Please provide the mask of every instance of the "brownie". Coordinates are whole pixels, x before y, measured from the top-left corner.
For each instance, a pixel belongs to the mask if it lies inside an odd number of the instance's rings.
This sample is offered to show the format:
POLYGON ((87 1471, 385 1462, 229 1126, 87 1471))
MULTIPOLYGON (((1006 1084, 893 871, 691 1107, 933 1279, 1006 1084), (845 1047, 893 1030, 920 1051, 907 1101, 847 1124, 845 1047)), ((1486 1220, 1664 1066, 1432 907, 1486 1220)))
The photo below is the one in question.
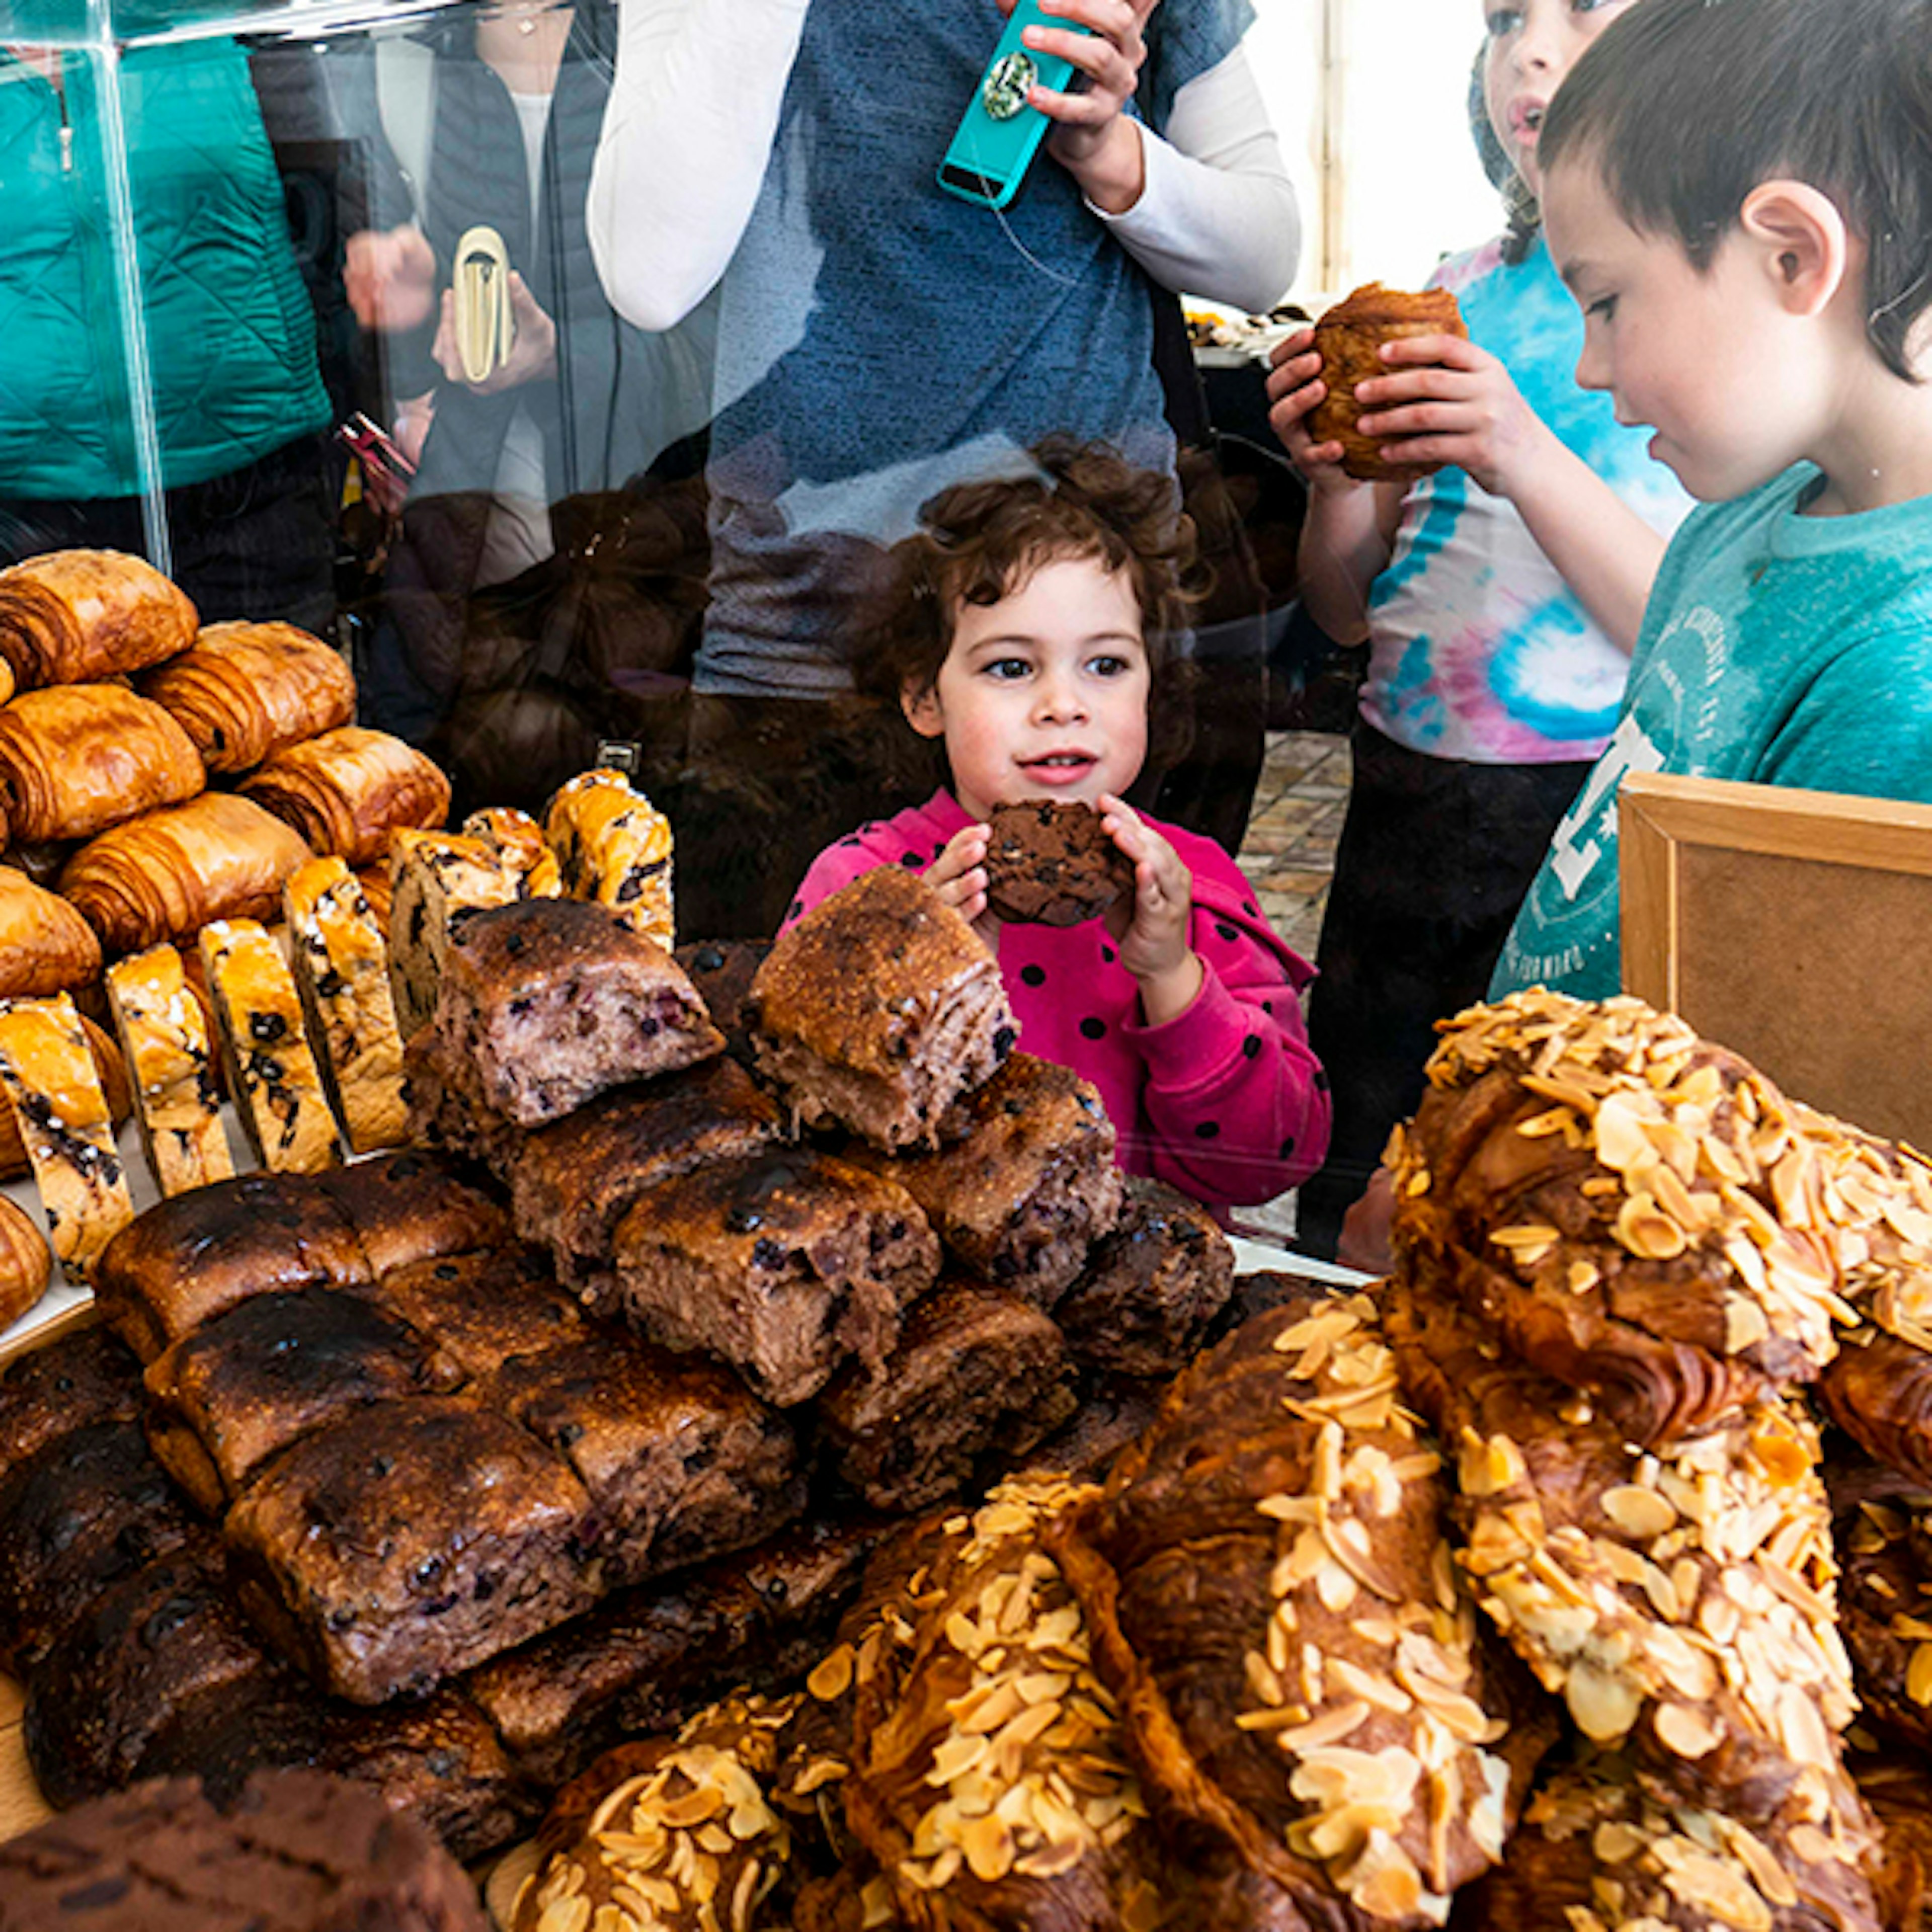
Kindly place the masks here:
POLYGON ((727 1054, 746 1066, 752 1064, 754 1058, 744 1009, 755 975, 772 948, 769 940, 707 940, 676 947, 673 956, 692 981, 715 1024, 724 1034, 727 1054))
POLYGON ((556 1286, 546 1262, 534 1249, 506 1249, 428 1261, 386 1274, 372 1292, 375 1301, 434 1341, 471 1378, 484 1378, 514 1357, 537 1354, 574 1341, 584 1333, 584 1322, 576 1304, 556 1286))
POLYGON ((526 1129, 556 1120, 610 1087, 669 1072, 722 1051, 724 1042, 686 975, 664 950, 629 930, 604 908, 569 899, 542 898, 475 913, 453 930, 434 1022, 448 1058, 470 1063, 485 1104, 514 1125, 526 1129))
POLYGON ((614 1228, 638 1194, 647 1186, 706 1162, 753 1154, 782 1136, 778 1108, 735 1061, 721 1056, 680 1072, 605 1093, 564 1119, 520 1138, 507 1158, 517 1232, 526 1240, 549 1243, 561 1278, 586 1286, 610 1270, 614 1228))
POLYGON ((478 1189, 453 1162, 421 1148, 403 1148, 328 1171, 316 1178, 320 1190, 340 1206, 356 1231, 372 1274, 379 1277, 396 1268, 436 1257, 502 1245, 509 1238, 508 1222, 501 1207, 478 1189))
POLYGON ((946 1280, 908 1314, 898 1342, 876 1379, 848 1365, 820 1397, 817 1412, 842 1477, 872 1507, 897 1513, 920 1509, 965 1486, 990 1460, 1006 1466, 1067 1420, 1076 1408, 1072 1362, 1054 1322, 1018 1297, 979 1282, 946 1280))
POLYGON ((28 1754, 44 1796, 62 1808, 127 1785, 146 1773, 158 1741, 184 1706, 201 1693, 236 1695, 236 1686, 272 1669, 266 1653, 224 1586, 220 1540, 208 1529, 107 1586, 50 1648, 29 1678, 24 1722, 28 1754))
POLYGON ((902 1311, 931 1286, 939 1270, 940 1248, 916 1202, 894 1183, 808 1149, 784 1148, 700 1168, 643 1191, 619 1226, 615 1239, 614 1303, 648 1335, 674 1348, 703 1349, 730 1361, 766 1400, 786 1408, 814 1396, 848 1356, 876 1371, 896 1340, 902 1311))
POLYGON ((836 1520, 800 1523, 747 1551, 620 1594, 565 1626, 472 1671, 464 1687, 488 1715, 518 1766, 536 1783, 554 1789, 621 1737, 673 1727, 722 1690, 739 1684, 769 1689, 803 1670, 820 1657, 844 1606, 854 1594, 882 1526, 850 1511, 836 1520))
POLYGON ((425 1391, 447 1392, 464 1379, 460 1366, 405 1322, 356 1294, 326 1286, 256 1295, 205 1322, 149 1365, 145 1379, 151 1402, 147 1429, 158 1458, 202 1508, 218 1514, 266 1459, 304 1432, 352 1408, 425 1391))
POLYGON ((488 1932, 476 1888, 452 1857, 423 1827, 398 1815, 368 1786, 311 1770, 259 1772, 228 1809, 218 1808, 194 1779, 159 1780, 82 1805, 0 1845, 0 1928, 20 1932, 57 1927, 86 1932, 488 1932))
POLYGON ((196 1528, 194 1520, 152 1454, 139 1424, 121 1420, 89 1424, 48 1443, 10 1471, 0 1487, 0 1670, 17 1673, 35 1664, 108 1585, 185 1543, 196 1528))
POLYGON ((140 1360, 106 1327, 97 1324, 59 1337, 0 1366, 0 1479, 50 1442, 92 1423, 138 1420, 142 1408, 140 1360))
POLYGON ((1000 920, 1065 928, 1096 916, 1134 889, 1134 863, 1108 837, 1098 811, 1081 802, 1025 801, 995 806, 988 821, 990 837, 986 860, 988 906, 1000 920))
POLYGON ((150 1208, 118 1233, 100 1257, 94 1286, 106 1319, 146 1362, 203 1321, 251 1295, 323 1282, 350 1286, 370 1280, 370 1269, 355 1226, 346 1213, 308 1177, 252 1174, 172 1197, 150 1208))
POLYGON ((574 1344, 510 1362, 489 1382, 490 1406, 520 1424, 569 1462, 596 1506, 601 1526, 598 1549, 606 1584, 622 1587, 697 1558, 724 1554, 766 1536, 802 1505, 796 1444, 790 1428, 720 1364, 698 1357, 678 1356, 622 1336, 588 1335, 574 1344))
POLYGON ((759 1070, 778 1084, 795 1123, 836 1121, 881 1149, 932 1143, 943 1114, 959 1096, 988 1080, 1015 1046, 1018 1034, 994 959, 962 918, 908 868, 885 866, 868 872, 820 903, 778 938, 756 976, 745 1012, 759 1070))
POLYGON ((1176 1190, 1151 1178, 1135 1177, 1126 1181, 1126 1205, 1117 1226, 1093 1248, 1086 1270, 1054 1307, 1054 1316, 1076 1357, 1084 1365, 1119 1373, 1148 1376, 1172 1376, 1184 1366, 1231 1298, 1234 1275, 1233 1250, 1210 1213, 1176 1190))
POLYGON ((956 1104, 941 1124, 946 1144, 937 1153, 866 1162, 895 1179, 921 1204, 944 1246, 963 1267, 1042 1306, 1050 1306, 1085 1265, 1090 1243, 1113 1226, 1123 1198, 1123 1180, 1115 1164, 1116 1135, 1096 1088, 1065 1066, 1016 1052, 988 1083, 956 1104))
POLYGON ((317 1759, 322 1768, 376 1787, 389 1807, 417 1820, 460 1860, 468 1862, 522 1835, 542 1814, 542 1795, 514 1768, 496 1732, 478 1707, 458 1689, 446 1688, 423 1700, 399 1700, 376 1711, 336 1711, 317 1759))
POLYGON ((340 1695, 365 1705, 433 1684, 573 1615, 593 1599, 590 1501, 566 1464, 513 1423, 461 1396, 422 1396, 371 1406, 300 1438, 262 1473, 230 1510, 226 1525, 244 1606, 281 1649, 340 1695))

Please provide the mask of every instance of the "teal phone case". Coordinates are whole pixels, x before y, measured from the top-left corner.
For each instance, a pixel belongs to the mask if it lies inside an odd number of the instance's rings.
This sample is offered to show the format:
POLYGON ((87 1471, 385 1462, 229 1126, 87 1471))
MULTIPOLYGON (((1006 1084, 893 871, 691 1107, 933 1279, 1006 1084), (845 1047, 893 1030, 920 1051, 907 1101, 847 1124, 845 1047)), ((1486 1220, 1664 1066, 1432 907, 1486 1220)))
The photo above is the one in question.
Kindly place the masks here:
POLYGON ((1004 208, 1017 193, 1034 154, 1052 123, 1026 102, 1027 89, 1035 82, 1054 92, 1064 92, 1076 70, 1064 57, 1042 56, 1023 46, 1021 36, 1028 26, 1071 26, 1073 23, 1043 14, 1036 0, 1018 0, 938 170, 938 183, 948 193, 992 208, 1004 208))

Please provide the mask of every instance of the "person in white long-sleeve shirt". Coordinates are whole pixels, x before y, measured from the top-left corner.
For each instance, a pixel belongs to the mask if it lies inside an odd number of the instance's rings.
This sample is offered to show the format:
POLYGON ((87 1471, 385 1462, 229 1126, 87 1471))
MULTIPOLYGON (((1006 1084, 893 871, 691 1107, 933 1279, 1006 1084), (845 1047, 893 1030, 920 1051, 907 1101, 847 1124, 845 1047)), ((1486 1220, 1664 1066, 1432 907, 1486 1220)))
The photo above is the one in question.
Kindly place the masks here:
POLYGON ((1087 79, 1081 92, 1031 96, 1056 124, 1016 200, 998 213, 944 193, 935 174, 1012 4, 999 0, 622 0, 618 68, 592 180, 588 222, 594 258, 614 308, 640 327, 668 328, 716 288, 719 336, 711 452, 712 598, 694 671, 692 758, 743 833, 692 814, 702 862, 680 862, 692 934, 770 932, 783 910, 757 882, 794 874, 770 841, 810 854, 853 814, 820 755, 826 700, 848 687, 840 646, 888 545, 913 530, 924 500, 963 478, 1024 469, 1027 447, 1050 432, 1111 441, 1135 462, 1172 468, 1175 452, 1153 356, 1155 285, 1254 310, 1276 301, 1294 274, 1300 239, 1294 193, 1240 42, 1253 16, 1249 0, 1048 0, 1061 25, 1035 33, 1037 51, 1067 55, 1087 79))

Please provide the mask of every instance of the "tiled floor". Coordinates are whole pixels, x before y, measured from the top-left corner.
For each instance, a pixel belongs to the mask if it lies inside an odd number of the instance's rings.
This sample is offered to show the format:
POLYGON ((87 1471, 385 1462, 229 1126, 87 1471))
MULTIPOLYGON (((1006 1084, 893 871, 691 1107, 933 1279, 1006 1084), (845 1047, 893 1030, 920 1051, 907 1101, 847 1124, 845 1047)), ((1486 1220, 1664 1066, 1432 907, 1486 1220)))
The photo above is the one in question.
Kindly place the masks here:
POLYGON ((1280 934, 1306 957, 1313 958, 1349 787, 1348 741, 1340 736, 1310 733, 1271 734, 1240 859, 1241 867, 1257 888, 1263 910, 1280 934))
MULTIPOLYGON (((1240 859, 1241 868, 1257 889, 1263 910, 1276 931, 1304 957, 1314 958, 1348 794, 1350 770, 1347 740, 1342 736, 1310 733, 1271 734, 1240 859)), ((1238 1210, 1234 1218, 1241 1228, 1286 1240, 1294 1228, 1293 1196, 1289 1193, 1261 1207, 1238 1210)))

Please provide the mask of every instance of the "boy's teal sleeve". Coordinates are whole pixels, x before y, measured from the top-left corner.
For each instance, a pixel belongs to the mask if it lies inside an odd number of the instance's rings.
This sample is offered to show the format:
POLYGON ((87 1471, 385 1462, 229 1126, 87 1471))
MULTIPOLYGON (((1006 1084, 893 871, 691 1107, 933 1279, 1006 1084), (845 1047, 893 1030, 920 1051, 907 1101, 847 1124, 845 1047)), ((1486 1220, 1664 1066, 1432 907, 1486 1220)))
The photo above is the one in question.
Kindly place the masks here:
POLYGON ((1866 640, 1838 657, 1814 680, 1790 718, 1774 734, 1756 777, 1761 782, 1800 788, 1932 803, 1932 622, 1866 640))

